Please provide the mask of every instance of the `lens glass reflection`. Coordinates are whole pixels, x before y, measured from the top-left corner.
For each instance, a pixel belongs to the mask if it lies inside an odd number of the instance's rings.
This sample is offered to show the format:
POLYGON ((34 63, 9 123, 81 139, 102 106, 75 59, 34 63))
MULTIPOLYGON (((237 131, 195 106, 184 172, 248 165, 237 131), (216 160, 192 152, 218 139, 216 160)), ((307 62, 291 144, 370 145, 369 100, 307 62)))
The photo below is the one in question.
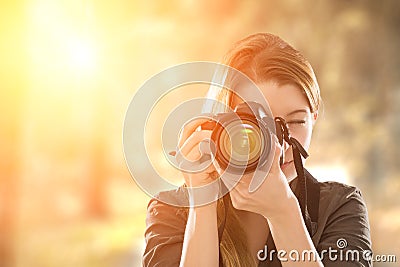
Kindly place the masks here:
POLYGON ((251 122, 233 122, 226 127, 225 134, 221 135, 221 139, 220 146, 222 153, 232 164, 243 166, 250 164, 257 160, 259 157, 263 147, 263 143, 258 126, 251 122))

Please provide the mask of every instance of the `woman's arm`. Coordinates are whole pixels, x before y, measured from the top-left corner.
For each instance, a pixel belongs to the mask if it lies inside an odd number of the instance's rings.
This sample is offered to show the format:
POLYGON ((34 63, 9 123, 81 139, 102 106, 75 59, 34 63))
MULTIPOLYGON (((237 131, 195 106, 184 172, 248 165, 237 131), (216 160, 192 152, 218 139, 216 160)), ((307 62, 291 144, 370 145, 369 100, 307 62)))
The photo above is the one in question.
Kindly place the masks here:
POLYGON ((217 267, 219 264, 219 252, 218 235, 216 202, 213 202, 204 206, 190 208, 186 226, 181 259, 180 266, 204 266, 217 267))
MULTIPOLYGON (((190 168, 183 168, 182 171, 187 187, 190 206, 185 232, 181 257, 180 266, 203 266, 218 267, 219 263, 219 248, 217 218, 217 197, 219 194, 219 184, 213 182, 217 177, 215 168, 210 160, 207 168, 200 172, 190 168), (199 192, 191 188, 200 188, 206 189, 199 192), (207 202, 209 204, 200 205, 207 202)), ((201 142, 211 139, 211 130, 197 130, 206 120, 202 119, 198 119, 187 124, 184 128, 179 141, 179 153, 193 164, 200 163, 201 158, 206 154, 211 152, 201 151, 201 142)), ((184 164, 179 166, 185 166, 184 164)))
POLYGON ((157 208, 155 206, 149 211, 148 227, 146 231, 149 237, 147 243, 151 252, 150 256, 146 257, 153 263, 145 266, 203 266, 218 267, 219 263, 219 247, 217 217, 217 198, 219 191, 219 183, 212 183, 217 177, 215 168, 211 162, 204 171, 198 172, 190 167, 198 161, 199 161, 205 152, 200 151, 200 142, 211 138, 211 130, 195 130, 206 120, 202 119, 198 119, 187 124, 184 128, 179 140, 178 149, 179 147, 178 156, 182 161, 180 164, 185 181, 190 206, 186 222, 175 226, 171 229, 170 223, 178 220, 174 216, 174 212, 177 208, 169 205, 158 203, 161 207, 165 206, 166 208, 159 208, 163 213, 153 211, 157 208), (164 259, 169 252, 174 254, 168 256, 174 260, 164 259), (192 188, 203 188, 203 190, 192 190, 192 188), (157 244, 157 241, 162 241, 164 244, 157 244), (175 240, 172 245, 170 239, 175 240), (175 242, 180 239, 179 245, 175 242), (156 228, 156 232, 150 230, 156 228), (184 163, 191 163, 188 166, 184 163), (204 205, 199 204, 209 203, 204 205))
POLYGON ((309 267, 316 266, 324 266, 310 237, 301 214, 301 210, 296 197, 287 199, 287 205, 285 205, 286 209, 281 211, 281 213, 268 217, 268 221, 273 239, 277 250, 278 256, 283 266, 305 266, 309 267))

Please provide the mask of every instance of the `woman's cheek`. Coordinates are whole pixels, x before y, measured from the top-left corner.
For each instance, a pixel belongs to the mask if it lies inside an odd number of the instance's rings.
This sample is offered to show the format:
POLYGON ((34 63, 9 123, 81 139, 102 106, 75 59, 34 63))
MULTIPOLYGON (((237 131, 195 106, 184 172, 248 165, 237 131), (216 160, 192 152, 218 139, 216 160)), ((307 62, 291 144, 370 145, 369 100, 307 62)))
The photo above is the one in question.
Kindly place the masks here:
POLYGON ((311 142, 312 130, 312 123, 308 123, 306 126, 305 132, 304 133, 303 142, 302 144, 304 148, 305 148, 307 152, 308 150, 311 142))
POLYGON ((310 123, 306 123, 306 125, 304 125, 301 127, 299 127, 292 132, 291 136, 298 140, 305 149, 307 152, 308 150, 310 145, 312 133, 312 124, 310 123))

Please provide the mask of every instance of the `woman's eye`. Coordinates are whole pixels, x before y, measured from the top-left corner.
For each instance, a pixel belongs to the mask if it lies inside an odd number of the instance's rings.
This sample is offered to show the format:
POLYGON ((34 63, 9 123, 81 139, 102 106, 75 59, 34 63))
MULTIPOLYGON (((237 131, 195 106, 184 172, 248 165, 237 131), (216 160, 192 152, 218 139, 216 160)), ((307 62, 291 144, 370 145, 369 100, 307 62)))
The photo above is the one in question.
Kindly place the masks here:
POLYGON ((289 124, 293 124, 304 125, 305 124, 305 120, 293 120, 286 122, 289 124))

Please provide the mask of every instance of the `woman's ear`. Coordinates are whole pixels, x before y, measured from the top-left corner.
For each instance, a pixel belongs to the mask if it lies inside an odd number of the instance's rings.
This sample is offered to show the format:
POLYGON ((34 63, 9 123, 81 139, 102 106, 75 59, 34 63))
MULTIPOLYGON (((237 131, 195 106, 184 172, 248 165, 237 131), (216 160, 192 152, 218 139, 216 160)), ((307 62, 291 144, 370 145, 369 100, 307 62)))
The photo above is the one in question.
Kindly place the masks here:
POLYGON ((318 116, 318 111, 316 111, 312 113, 312 125, 314 126, 317 120, 318 116))

